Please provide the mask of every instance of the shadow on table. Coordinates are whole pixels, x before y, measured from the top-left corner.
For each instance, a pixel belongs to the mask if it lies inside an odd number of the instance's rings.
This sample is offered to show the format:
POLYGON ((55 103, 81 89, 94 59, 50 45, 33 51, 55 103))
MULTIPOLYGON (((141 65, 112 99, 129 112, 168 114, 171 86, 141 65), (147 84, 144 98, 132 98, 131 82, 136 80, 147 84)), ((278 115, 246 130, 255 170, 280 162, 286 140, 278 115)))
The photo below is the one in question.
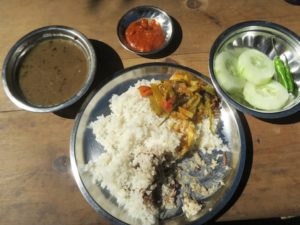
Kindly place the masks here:
POLYGON ((244 129, 246 139, 245 141, 246 146, 245 165, 243 173, 241 179, 240 183, 235 193, 229 202, 213 219, 209 221, 206 225, 210 225, 219 224, 215 222, 219 217, 220 217, 228 210, 231 208, 241 195, 248 181, 250 174, 252 166, 253 156, 253 149, 252 136, 246 119, 243 113, 239 112, 238 113, 238 114, 240 118, 242 124, 241 124, 244 129))
POLYGON ((87 101, 106 83, 113 77, 114 73, 124 68, 121 58, 119 56, 112 47, 100 41, 96 40, 90 39, 90 41, 94 48, 97 58, 97 62, 95 76, 94 80, 91 86, 85 95, 78 101, 72 105, 66 108, 53 113, 59 116, 70 119, 74 119, 85 101, 87 101))
POLYGON ((287 117, 278 119, 261 119, 261 120, 269 123, 278 124, 292 124, 296 123, 300 121, 300 111, 298 112, 297 112, 287 117))
POLYGON ((289 218, 274 218, 258 219, 244 220, 234 221, 216 222, 208 225, 299 225, 300 223, 300 217, 293 217, 289 218))
POLYGON ((159 52, 155 54, 149 55, 141 55, 141 56, 146 58, 153 59, 163 58, 168 56, 175 52, 179 46, 182 40, 182 30, 180 25, 176 19, 172 17, 171 17, 173 24, 173 36, 169 44, 169 45, 166 46, 166 48, 159 52))

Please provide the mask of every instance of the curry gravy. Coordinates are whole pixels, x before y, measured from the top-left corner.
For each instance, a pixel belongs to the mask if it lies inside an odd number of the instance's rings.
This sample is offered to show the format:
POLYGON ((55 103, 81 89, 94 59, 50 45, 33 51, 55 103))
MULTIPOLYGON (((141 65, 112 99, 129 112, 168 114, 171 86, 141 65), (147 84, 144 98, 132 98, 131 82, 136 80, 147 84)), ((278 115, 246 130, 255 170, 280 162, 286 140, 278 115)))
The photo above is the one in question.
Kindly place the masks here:
POLYGON ((87 78, 88 70, 88 63, 87 58, 83 50, 78 46, 69 40, 56 38, 43 41, 38 44, 27 53, 22 60, 18 72, 18 80, 21 91, 27 101, 33 105, 48 106, 59 104, 69 99, 79 91, 87 78))

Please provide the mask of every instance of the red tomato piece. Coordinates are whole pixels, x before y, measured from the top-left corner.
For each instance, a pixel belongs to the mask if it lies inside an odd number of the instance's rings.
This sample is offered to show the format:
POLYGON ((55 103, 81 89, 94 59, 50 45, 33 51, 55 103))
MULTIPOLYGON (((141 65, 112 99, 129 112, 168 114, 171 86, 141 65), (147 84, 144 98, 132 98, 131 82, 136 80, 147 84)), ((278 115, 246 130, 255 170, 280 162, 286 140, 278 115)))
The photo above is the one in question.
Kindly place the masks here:
POLYGON ((162 105, 163 108, 165 112, 169 113, 172 112, 175 100, 175 96, 173 97, 172 97, 167 100, 163 100, 162 105))
POLYGON ((143 85, 138 88, 142 97, 144 97, 151 96, 153 93, 151 87, 147 86, 143 86, 143 85))

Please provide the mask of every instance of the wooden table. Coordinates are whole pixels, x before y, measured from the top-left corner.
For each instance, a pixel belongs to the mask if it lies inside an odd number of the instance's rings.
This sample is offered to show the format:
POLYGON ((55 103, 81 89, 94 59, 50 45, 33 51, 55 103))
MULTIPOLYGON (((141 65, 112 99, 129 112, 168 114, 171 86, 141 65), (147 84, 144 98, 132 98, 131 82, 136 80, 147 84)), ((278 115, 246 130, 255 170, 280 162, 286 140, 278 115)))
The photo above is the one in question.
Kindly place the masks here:
MULTIPOLYGON (((25 34, 39 27, 50 25, 64 25, 76 28, 96 43, 98 50, 102 52, 100 56, 100 67, 97 75, 102 79, 120 69, 146 62, 172 62, 187 66, 208 75, 208 59, 209 51, 215 39, 223 30, 236 23, 249 20, 265 20, 280 24, 300 35, 300 6, 293 6, 282 0, 177 0, 153 1, 121 0, 63 0, 42 1, 34 0, 13 0, 9 1, 0 1, 0 60, 2 64, 10 47, 25 34), (180 25, 182 32, 181 41, 171 54, 159 59, 151 59, 138 56, 128 52, 121 47, 117 39, 116 28, 119 18, 132 7, 143 4, 151 4, 166 10, 180 25)), ((69 140, 74 121, 52 113, 32 113, 21 110, 11 103, 4 93, 1 85, 0 94, 0 224, 57 225, 78 225, 111 224, 93 210, 83 198, 72 176, 69 165, 69 140)), ((300 215, 300 178, 299 174, 300 160, 300 113, 280 123, 273 123, 257 119, 249 115, 245 117, 251 132, 248 137, 252 146, 250 153, 248 180, 238 198, 226 212, 219 217, 220 221, 300 215)))

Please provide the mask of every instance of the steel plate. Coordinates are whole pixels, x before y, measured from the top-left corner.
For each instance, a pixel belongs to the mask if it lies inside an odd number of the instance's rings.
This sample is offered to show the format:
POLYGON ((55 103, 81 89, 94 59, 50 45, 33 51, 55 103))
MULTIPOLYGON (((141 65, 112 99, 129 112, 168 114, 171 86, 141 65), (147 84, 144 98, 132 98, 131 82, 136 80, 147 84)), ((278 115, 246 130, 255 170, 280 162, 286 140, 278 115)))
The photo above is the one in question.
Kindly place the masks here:
MULTIPOLYGON (((99 115, 104 114, 106 115, 110 113, 108 105, 110 97, 114 94, 120 94, 124 92, 137 81, 141 79, 168 79, 172 73, 179 70, 183 71, 187 71, 197 76, 201 79, 210 84, 209 79, 203 75, 191 69, 181 66, 163 63, 149 63, 135 66, 124 70, 115 75, 113 79, 104 86, 89 100, 78 114, 71 137, 70 148, 70 155, 72 170, 76 181, 81 192, 89 204, 98 212, 115 224, 138 224, 136 221, 132 220, 122 208, 118 207, 113 196, 111 196, 107 190, 103 190, 98 186, 92 182, 91 176, 83 172, 84 166, 91 160, 95 160, 103 150, 102 146, 95 141, 95 138, 89 126, 91 122, 96 120, 99 115)), ((205 207, 193 220, 189 221, 184 215, 180 214, 163 221, 163 224, 181 224, 193 223, 202 224, 208 221, 224 208, 234 194, 240 182, 243 173, 246 153, 245 138, 245 134, 239 117, 236 111, 229 106, 227 102, 222 101, 221 106, 220 122, 221 124, 219 132, 222 133, 222 138, 229 144, 231 152, 229 163, 230 169, 224 180, 224 185, 215 193, 211 196, 205 199, 205 207)))

